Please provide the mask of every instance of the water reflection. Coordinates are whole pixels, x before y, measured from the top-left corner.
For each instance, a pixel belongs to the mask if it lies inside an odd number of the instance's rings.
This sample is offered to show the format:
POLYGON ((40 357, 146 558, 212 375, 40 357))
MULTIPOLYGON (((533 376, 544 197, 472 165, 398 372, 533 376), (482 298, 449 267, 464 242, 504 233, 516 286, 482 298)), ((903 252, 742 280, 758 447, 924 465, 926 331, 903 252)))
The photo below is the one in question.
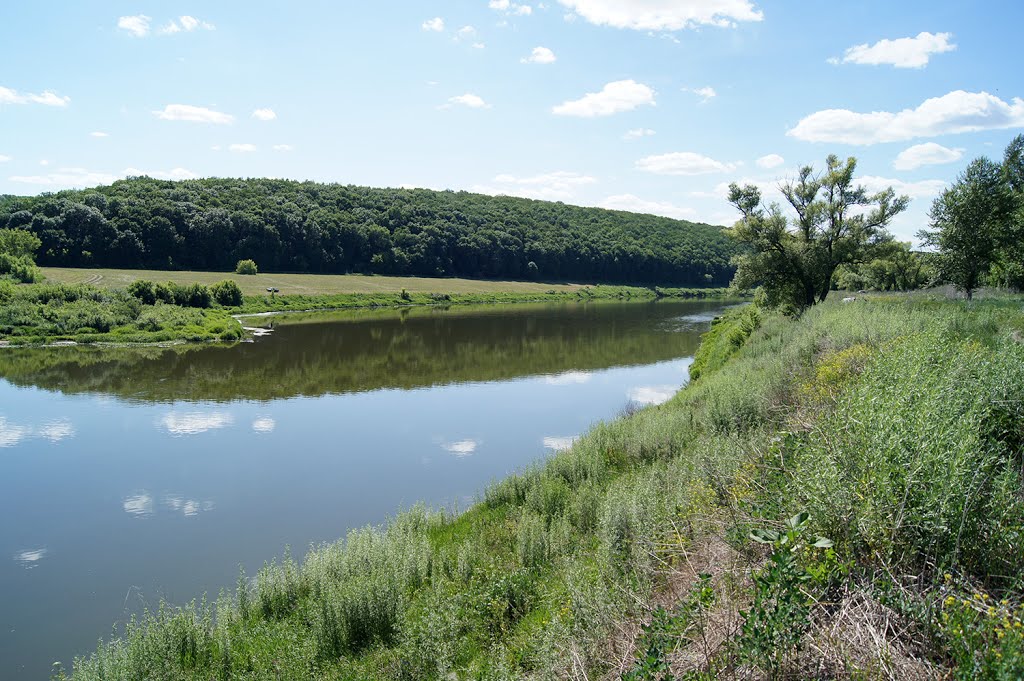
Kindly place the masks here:
POLYGON ((179 512, 188 517, 197 515, 201 512, 209 511, 213 509, 214 505, 212 501, 201 501, 193 499, 188 499, 178 495, 165 495, 163 499, 163 504, 165 508, 173 512, 179 512))
POLYGON ((628 399, 632 402, 643 405, 658 405, 668 401, 677 392, 681 386, 665 385, 656 385, 652 386, 641 386, 630 389, 627 394, 628 399))
POLYGON ((128 496, 124 499, 122 504, 124 511, 132 515, 137 516, 146 517, 152 515, 154 509, 153 498, 147 493, 143 492, 128 496))
POLYGON ((479 441, 471 439, 464 439, 453 442, 449 442, 442 444, 442 448, 454 455, 458 457, 466 457, 473 454, 481 443, 479 441))
POLYGON ((272 418, 263 416, 255 419, 252 423, 252 429, 258 433, 271 433, 276 427, 276 421, 272 418))
POLYGON ((28 428, 8 422, 5 417, 0 416, 0 447, 12 447, 16 445, 28 436, 30 432, 28 428))
POLYGON ((74 436, 74 428, 70 422, 66 420, 59 420, 47 423, 37 430, 37 434, 41 437, 55 443, 74 436))
POLYGON ((592 378, 592 374, 587 372, 574 371, 570 371, 560 374, 554 375, 550 375, 545 378, 546 383, 550 385, 561 385, 582 384, 586 383, 592 378))
POLYGON ((171 412, 163 416, 159 423, 170 433, 177 436, 194 435, 232 425, 234 419, 230 414, 219 411, 211 412, 191 412, 185 413, 171 412))
POLYGON ((42 438, 54 443, 74 436, 75 432, 74 428, 68 420, 64 419, 49 421, 38 427, 16 424, 8 421, 5 416, 0 416, 0 447, 13 447, 25 440, 35 437, 42 438))
POLYGON ((579 439, 578 434, 577 436, 561 437, 554 436, 544 437, 542 442, 545 449, 560 451, 568 449, 579 439))
POLYGON ((14 557, 15 561, 22 564, 26 568, 34 568, 38 563, 47 554, 47 549, 43 548, 38 549, 19 551, 14 557))

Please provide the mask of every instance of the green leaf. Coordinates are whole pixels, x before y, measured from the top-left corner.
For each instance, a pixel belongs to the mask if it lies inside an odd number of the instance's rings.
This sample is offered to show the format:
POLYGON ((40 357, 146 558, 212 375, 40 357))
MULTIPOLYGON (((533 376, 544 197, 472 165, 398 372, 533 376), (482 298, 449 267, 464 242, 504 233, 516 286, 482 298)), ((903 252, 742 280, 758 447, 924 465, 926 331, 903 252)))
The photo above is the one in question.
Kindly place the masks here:
POLYGON ((819 537, 813 545, 816 548, 831 548, 834 544, 831 540, 824 537, 819 537))
POLYGON ((773 544, 778 540, 779 535, 776 531, 761 529, 754 529, 749 533, 749 538, 756 542, 764 544, 773 544))
POLYGON ((805 512, 801 512, 791 518, 787 521, 787 525, 794 530, 799 529, 809 521, 809 513, 805 512))

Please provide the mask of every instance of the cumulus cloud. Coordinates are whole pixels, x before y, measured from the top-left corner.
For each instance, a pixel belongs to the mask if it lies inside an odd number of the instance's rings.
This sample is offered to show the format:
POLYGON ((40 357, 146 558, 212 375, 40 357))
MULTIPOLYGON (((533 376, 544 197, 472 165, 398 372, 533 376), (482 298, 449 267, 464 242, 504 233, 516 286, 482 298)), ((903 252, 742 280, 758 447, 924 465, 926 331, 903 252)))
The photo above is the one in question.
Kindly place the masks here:
POLYGON ((623 135, 623 139, 628 140, 632 140, 655 135, 656 131, 652 129, 644 128, 630 129, 623 135))
POLYGON ((717 92, 711 86, 704 86, 706 87, 694 88, 684 88, 684 91, 692 93, 701 98, 701 103, 703 104, 707 103, 717 96, 717 92))
POLYGON ((762 168, 771 169, 782 165, 785 163, 785 159, 781 155, 775 154, 769 154, 759 158, 755 161, 756 165, 762 168))
POLYGON ((902 180, 875 176, 863 176, 857 179, 857 184, 861 185, 870 192, 880 192, 891 186, 897 195, 907 195, 914 199, 932 197, 938 195, 946 187, 946 182, 942 180, 925 180, 914 182, 907 182, 902 180))
POLYGON ((172 180, 180 180, 197 179, 199 175, 187 169, 177 167, 168 171, 152 170, 142 170, 135 168, 129 168, 122 172, 122 176, 127 177, 144 176, 151 177, 155 179, 172 180))
POLYGON ((489 8, 509 15, 520 16, 527 16, 532 14, 532 8, 530 5, 520 4, 506 0, 490 0, 488 4, 489 8))
POLYGON ((915 37, 900 38, 895 40, 883 39, 871 45, 865 43, 848 48, 842 58, 832 58, 827 61, 834 64, 847 63, 870 65, 889 65, 899 68, 924 68, 929 62, 931 55, 953 51, 958 47, 951 42, 952 33, 933 34, 929 32, 921 32, 915 37))
POLYGON ((117 27, 136 37, 143 37, 149 34, 151 18, 145 15, 140 14, 129 16, 120 16, 117 22, 117 27))
POLYGON ((597 205, 602 208, 645 214, 650 214, 677 219, 694 219, 697 215, 695 210, 688 207, 678 206, 669 202, 662 202, 645 200, 632 194, 623 194, 608 197, 597 205))
POLYGON ((628 391, 627 396, 630 401, 645 405, 650 405, 661 404, 668 401, 678 390, 677 386, 665 385, 656 385, 654 386, 642 386, 634 388, 628 391))
POLYGON ((59 107, 66 107, 71 101, 69 97, 65 96, 60 96, 53 92, 48 90, 38 94, 34 93, 21 93, 12 89, 0 86, 0 105, 5 104, 27 104, 31 103, 59 107))
POLYGON ((442 448, 454 455, 461 458, 472 455, 478 447, 480 443, 479 441, 470 439, 443 443, 442 448))
POLYGON ((276 119, 277 117, 276 113, 271 108, 259 108, 252 111, 251 117, 260 121, 271 121, 276 119))
POLYGON ((163 120, 194 122, 216 124, 231 124, 234 120, 233 116, 225 113, 212 110, 208 108, 181 104, 169 104, 161 111, 153 111, 155 116, 163 120))
POLYGON ((636 162, 636 168, 643 171, 663 175, 675 175, 686 176, 730 172, 734 171, 738 165, 733 163, 723 162, 692 152, 678 152, 665 154, 649 156, 636 162))
POLYGON ((880 111, 861 113, 843 109, 832 109, 815 112, 802 119, 786 135, 805 141, 869 145, 878 143, 904 141, 915 138, 991 130, 1024 127, 1024 100, 1015 97, 1010 103, 986 92, 974 93, 958 90, 942 96, 926 100, 916 108, 893 112, 880 111))
POLYGON ((422 23, 421 28, 426 31, 439 32, 443 32, 445 28, 445 21, 440 17, 435 17, 422 23))
POLYGON ((455 105, 463 106, 476 109, 490 108, 490 105, 478 95, 469 93, 449 98, 448 103, 441 108, 449 108, 455 105))
POLYGON ((109 137, 109 133, 108 133, 101 131, 95 131, 90 133, 90 136, 96 138, 104 138, 109 137))
POLYGON ((189 412, 185 413, 171 412, 162 417, 160 424, 170 433, 177 436, 198 434, 209 431, 226 427, 233 423, 233 416, 224 412, 215 411, 211 412, 189 412))
POLYGON ((0 163, 4 162, 8 162, 14 159, 13 158, 13 157, 5 155, 0 154, 0 163))
POLYGON ((90 187, 100 185, 109 185, 122 177, 117 175, 103 172, 92 171, 82 168, 60 168, 56 171, 42 175, 20 175, 8 177, 9 181, 25 184, 29 184, 58 187, 90 187))
POLYGON ((534 48, 533 49, 530 55, 521 59, 521 63, 546 64, 550 64, 555 62, 557 58, 552 50, 546 47, 539 46, 534 48))
POLYGON ((893 163, 893 167, 898 170, 912 170, 927 165, 936 165, 954 162, 962 158, 965 150, 961 148, 951 149, 933 142, 929 142, 912 146, 899 153, 893 163))
POLYGON ((257 149, 256 145, 249 143, 237 143, 228 145, 228 151, 236 153, 248 153, 255 152, 257 149))
POLYGON ((655 91, 648 86, 630 79, 608 83, 598 93, 587 93, 580 99, 567 101, 554 107, 552 111, 557 115, 584 117, 605 116, 632 110, 645 105, 655 106, 655 91))
POLYGON ((179 16, 178 21, 172 20, 166 25, 160 29, 160 33, 167 34, 174 34, 182 32, 191 32, 197 30, 215 30, 215 26, 212 24, 188 15, 179 16))
POLYGON ((572 10, 572 16, 578 16, 594 24, 619 28, 647 31, 673 31, 707 25, 721 27, 735 27, 738 22, 755 22, 763 20, 763 13, 749 0, 559 0, 560 4, 572 10))
POLYGON ((276 144, 272 147, 274 151, 283 152, 289 152, 294 150, 294 146, 289 144, 276 144))
POLYGON ((554 201, 572 199, 578 188, 596 183, 595 177, 574 172, 559 171, 526 177, 519 177, 508 174, 497 175, 492 184, 473 186, 472 191, 485 194, 515 196, 554 201))

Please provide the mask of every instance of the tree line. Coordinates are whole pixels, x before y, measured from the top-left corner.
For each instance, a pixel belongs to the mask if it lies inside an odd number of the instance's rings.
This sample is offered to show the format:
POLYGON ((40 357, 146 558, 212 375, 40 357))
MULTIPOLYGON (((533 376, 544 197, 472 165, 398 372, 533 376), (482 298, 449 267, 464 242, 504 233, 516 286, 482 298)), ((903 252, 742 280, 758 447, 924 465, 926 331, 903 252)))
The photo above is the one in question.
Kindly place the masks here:
POLYGON ((38 264, 49 266, 232 270, 240 259, 254 259, 262 271, 329 273, 380 273, 403 275, 624 282, 685 286, 723 286, 731 280, 736 247, 717 227, 659 217, 510 197, 418 189, 385 189, 268 179, 212 179, 169 181, 138 177, 91 189, 57 192, 34 197, 0 196, 0 228, 24 229, 39 238, 38 264))

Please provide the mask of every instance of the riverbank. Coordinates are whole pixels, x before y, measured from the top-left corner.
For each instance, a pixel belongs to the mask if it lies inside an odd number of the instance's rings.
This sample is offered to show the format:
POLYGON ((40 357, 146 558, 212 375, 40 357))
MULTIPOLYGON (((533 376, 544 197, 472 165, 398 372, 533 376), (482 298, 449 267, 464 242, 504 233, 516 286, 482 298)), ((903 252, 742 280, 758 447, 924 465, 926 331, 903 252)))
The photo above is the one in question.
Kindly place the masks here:
POLYGON ((627 300, 717 298, 730 294, 728 289, 669 289, 622 286, 505 282, 346 275, 228 275, 221 273, 91 270, 44 268, 45 283, 17 285, 0 280, 0 342, 11 345, 41 345, 64 343, 125 345, 182 342, 238 341, 245 333, 236 316, 272 312, 300 312, 410 306, 435 306, 545 302, 586 302, 594 300, 627 300), (288 287, 272 294, 266 291, 268 281, 288 287), (233 287, 224 296, 217 292, 226 285, 233 287))
POLYGON ((301 563, 289 557, 268 566, 213 603, 161 608, 76 665, 74 678, 264 678, 506 678, 625 675, 632 679, 657 679, 669 671, 690 678, 868 675, 886 678, 1011 678, 1024 662, 1020 529, 1024 516, 1020 495, 1024 405, 1024 315, 1019 298, 970 303, 891 297, 846 304, 829 302, 794 320, 744 307, 720 320, 698 353, 700 377, 670 401, 597 426, 564 454, 490 487, 477 504, 461 515, 416 510, 398 515, 384 527, 353 531, 345 541, 313 549, 301 563))

